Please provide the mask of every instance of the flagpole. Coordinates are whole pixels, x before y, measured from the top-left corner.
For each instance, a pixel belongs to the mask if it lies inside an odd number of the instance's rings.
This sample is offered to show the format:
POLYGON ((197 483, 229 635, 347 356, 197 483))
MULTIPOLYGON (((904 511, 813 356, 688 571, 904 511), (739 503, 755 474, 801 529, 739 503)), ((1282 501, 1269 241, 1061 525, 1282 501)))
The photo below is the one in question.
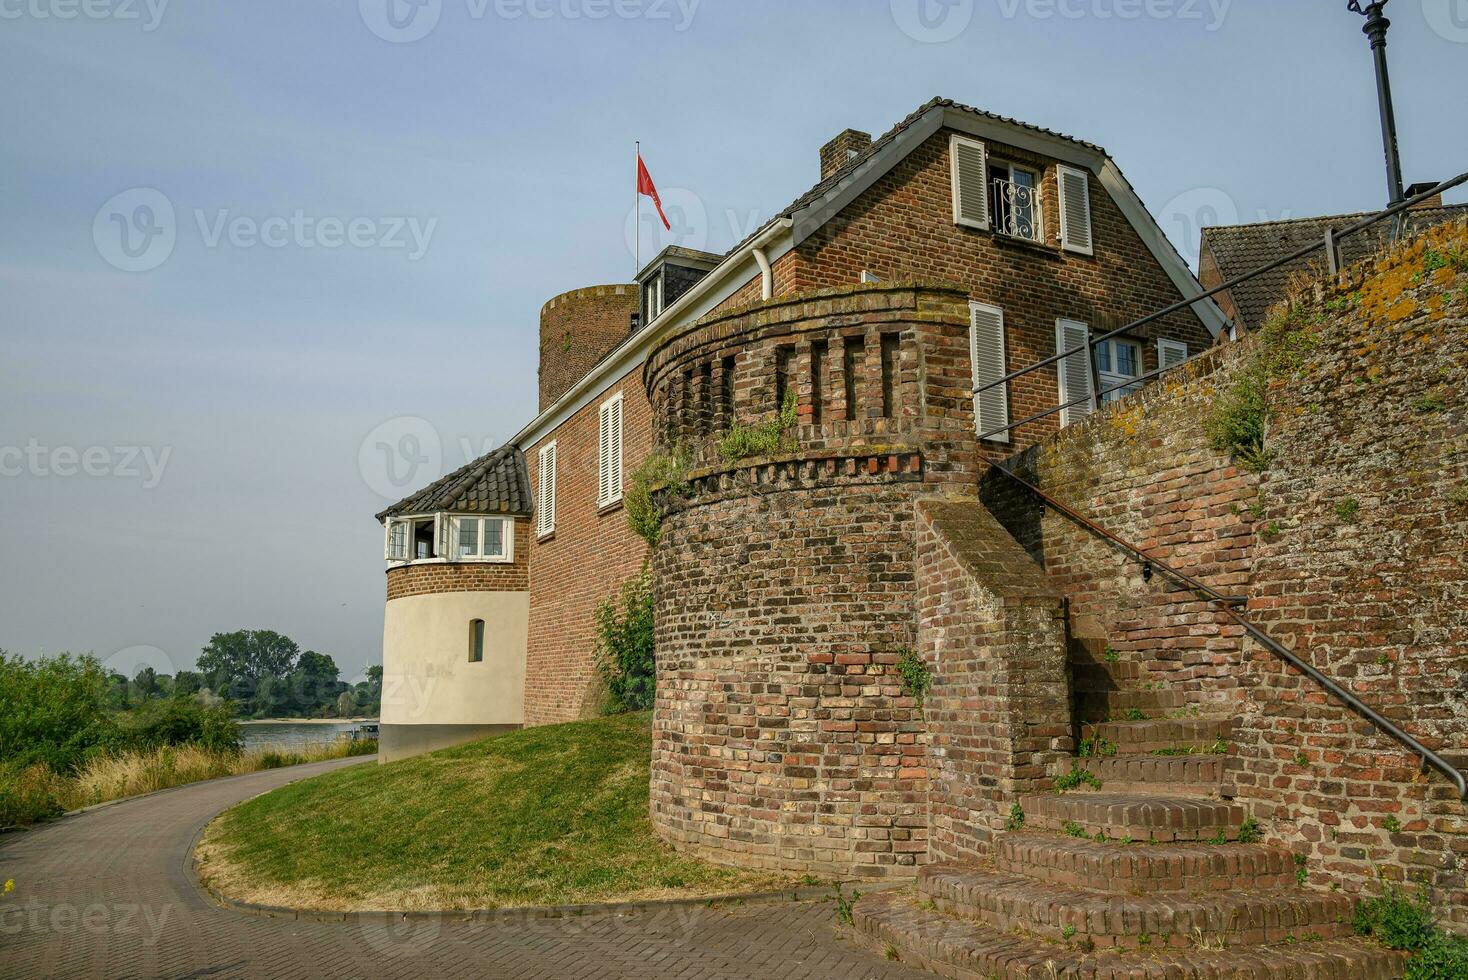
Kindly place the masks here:
POLYGON ((634 283, 640 271, 640 171, 641 166, 640 151, 640 141, 635 141, 636 153, 636 166, 634 180, 634 195, 635 199, 634 216, 635 234, 634 283))

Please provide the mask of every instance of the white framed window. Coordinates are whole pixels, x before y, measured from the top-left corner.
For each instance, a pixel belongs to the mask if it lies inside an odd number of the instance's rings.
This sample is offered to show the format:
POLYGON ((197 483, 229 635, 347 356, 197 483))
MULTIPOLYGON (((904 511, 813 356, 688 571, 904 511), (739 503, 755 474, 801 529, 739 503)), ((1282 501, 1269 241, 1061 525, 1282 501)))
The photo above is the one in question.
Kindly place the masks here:
POLYGON ((1089 175, 1085 171, 1061 165, 1057 167, 1057 182, 1059 190, 1060 237, 1063 250, 1086 255, 1094 255, 1091 209, 1089 199, 1089 175))
POLYGON ((543 538, 554 533, 556 525, 556 488, 557 444, 553 441, 540 449, 538 456, 538 477, 536 515, 537 536, 543 538))
POLYGON ((621 500, 623 495, 623 397, 620 392, 601 404, 599 411, 598 486, 597 506, 604 507, 621 500))
POLYGON ((456 517, 454 521, 455 555, 459 560, 474 560, 507 563, 513 561, 513 519, 504 517, 456 517))
POLYGON ((990 227, 987 183, 986 146, 982 142, 955 134, 950 139, 950 164, 952 187, 954 221, 959 225, 987 231, 990 227))
POLYGON ((1125 384, 1130 380, 1139 377, 1142 372, 1142 349, 1139 342, 1122 338, 1113 338, 1099 342, 1095 347, 1096 366, 1101 392, 1101 402, 1107 403, 1121 399, 1140 389, 1140 384, 1125 384), (1126 387, 1117 388, 1118 384, 1126 387))
POLYGON ((1089 415, 1093 411, 1095 402, 1087 346, 1089 342, 1089 326, 1083 322, 1059 318, 1056 329, 1057 353, 1081 348, 1058 361, 1059 398, 1062 405, 1069 405, 1060 412, 1062 427, 1089 415))
POLYGON ((645 302, 647 313, 647 321, 650 322, 658 317, 662 313, 664 306, 663 274, 659 273, 644 286, 645 302))
MULTIPOLYGON (((981 387, 1000 381, 1006 374, 1006 356, 1004 314, 1001 308, 971 301, 971 357, 977 431, 981 434, 1006 426, 1009 421, 1009 412, 1007 386, 1001 385, 979 393, 981 387)), ((995 442, 1009 442, 1010 434, 1007 430, 987 437, 995 442)))
POLYGON ((1157 344, 1158 366, 1159 370, 1166 370, 1185 363, 1189 358, 1189 346, 1184 342, 1168 339, 1158 339, 1157 344))

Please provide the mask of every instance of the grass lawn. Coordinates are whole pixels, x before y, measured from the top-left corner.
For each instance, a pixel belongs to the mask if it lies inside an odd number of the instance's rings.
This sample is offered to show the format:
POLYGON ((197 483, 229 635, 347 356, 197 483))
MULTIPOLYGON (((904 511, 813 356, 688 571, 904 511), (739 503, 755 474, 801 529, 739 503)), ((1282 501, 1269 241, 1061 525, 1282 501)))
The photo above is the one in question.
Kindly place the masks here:
POLYGON ((278 789, 228 810, 208 827, 198 850, 202 877, 233 898, 260 903, 321 910, 475 909, 701 895, 782 887, 793 883, 789 877, 724 868, 681 856, 653 835, 648 815, 651 743, 649 717, 646 713, 529 729, 387 765, 353 767, 278 789))

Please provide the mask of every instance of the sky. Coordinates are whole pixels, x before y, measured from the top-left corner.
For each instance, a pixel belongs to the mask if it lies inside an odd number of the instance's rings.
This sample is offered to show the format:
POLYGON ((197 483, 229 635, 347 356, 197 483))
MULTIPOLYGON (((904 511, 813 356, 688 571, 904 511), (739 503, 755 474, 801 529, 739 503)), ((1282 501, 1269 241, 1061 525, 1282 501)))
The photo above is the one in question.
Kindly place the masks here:
MULTIPOLYGON (((848 126, 879 134, 934 95, 951 98, 1105 145, 1184 256, 1195 257, 1199 226, 1381 208, 1387 199, 1374 82, 1361 20, 1337 0, 256 0, 0 0, 0 625, 0 647, 16 653, 93 652, 116 669, 186 670, 214 632, 268 627, 333 657, 349 680, 380 660, 385 570, 377 510, 510 438, 535 414, 539 309, 548 298, 575 287, 628 280, 633 271, 634 139, 675 218, 675 235, 661 238, 645 216, 644 258, 666 241, 723 252, 816 181, 819 145, 848 126)), ((1468 79, 1468 0, 1395 0, 1389 49, 1407 182, 1445 179, 1468 167, 1468 134, 1459 97, 1468 79)))

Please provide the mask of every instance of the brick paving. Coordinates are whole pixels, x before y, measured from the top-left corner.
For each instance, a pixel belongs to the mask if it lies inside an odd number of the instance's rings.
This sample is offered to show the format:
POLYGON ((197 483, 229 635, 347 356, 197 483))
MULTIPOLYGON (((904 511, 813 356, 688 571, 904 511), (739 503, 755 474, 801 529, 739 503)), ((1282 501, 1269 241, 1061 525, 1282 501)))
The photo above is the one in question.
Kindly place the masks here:
POLYGON ((338 924, 258 917, 217 908, 198 887, 187 863, 191 842, 212 816, 228 806, 301 777, 360 761, 347 760, 201 783, 72 817, 33 831, 0 837, 0 878, 14 878, 17 890, 0 902, 0 977, 218 978, 415 977, 574 978, 908 978, 929 976, 860 949, 839 932, 830 903, 777 903, 722 910, 693 907, 650 913, 488 923, 436 920, 390 922, 385 914, 352 916, 338 924))

